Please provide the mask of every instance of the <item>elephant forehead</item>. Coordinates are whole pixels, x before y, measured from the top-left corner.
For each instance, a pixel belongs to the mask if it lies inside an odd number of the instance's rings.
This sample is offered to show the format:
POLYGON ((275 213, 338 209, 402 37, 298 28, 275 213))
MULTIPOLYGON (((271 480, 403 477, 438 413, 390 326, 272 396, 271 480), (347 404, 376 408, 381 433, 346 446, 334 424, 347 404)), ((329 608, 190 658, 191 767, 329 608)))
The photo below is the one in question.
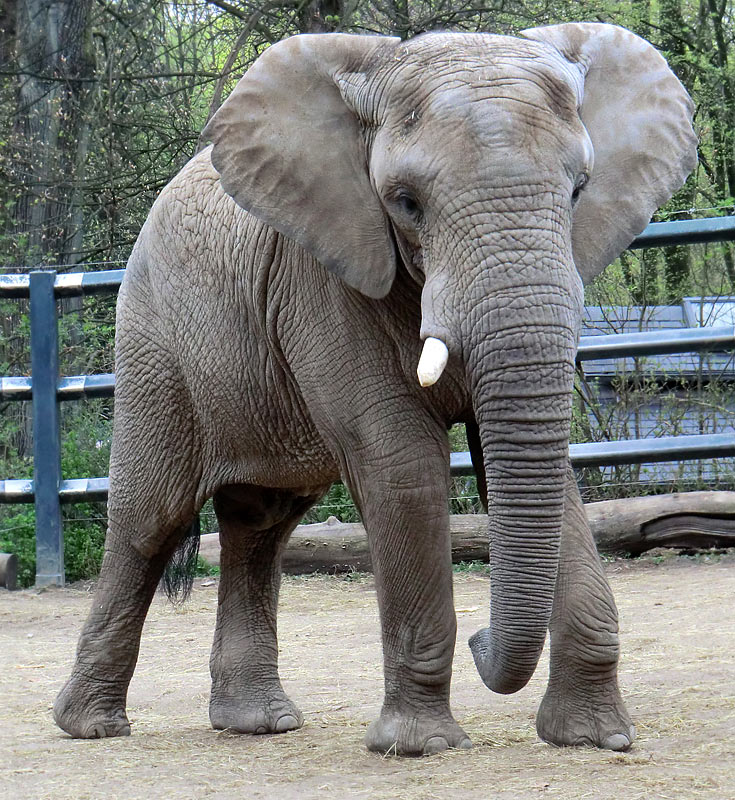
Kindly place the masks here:
POLYGON ((537 129, 575 126, 580 121, 576 107, 570 101, 570 92, 540 84, 527 76, 507 74, 500 78, 496 77, 485 79, 476 77, 470 82, 445 85, 428 94, 424 106, 427 118, 448 125, 454 120, 462 123, 468 130, 483 139, 518 135, 525 126, 537 129))
POLYGON ((546 110, 567 121, 574 119, 581 101, 583 81, 581 71, 568 63, 555 49, 539 42, 489 34, 436 33, 422 35, 399 46, 394 59, 389 68, 392 73, 391 88, 409 100, 429 102, 434 113, 449 113, 481 100, 516 99, 546 110))
POLYGON ((540 157, 547 160, 550 152, 565 160, 565 154, 569 154, 570 164, 580 160, 587 160, 579 150, 586 137, 576 108, 565 106, 563 113, 549 101, 547 89, 525 76, 521 77, 507 75, 503 80, 487 81, 476 78, 471 84, 460 81, 448 83, 428 93, 417 111, 398 124, 399 135, 407 146, 429 146, 433 143, 443 142, 442 151, 451 145, 454 151, 463 149, 467 152, 495 154, 494 162, 504 154, 514 160, 506 166, 516 172, 524 163, 532 170, 540 157))

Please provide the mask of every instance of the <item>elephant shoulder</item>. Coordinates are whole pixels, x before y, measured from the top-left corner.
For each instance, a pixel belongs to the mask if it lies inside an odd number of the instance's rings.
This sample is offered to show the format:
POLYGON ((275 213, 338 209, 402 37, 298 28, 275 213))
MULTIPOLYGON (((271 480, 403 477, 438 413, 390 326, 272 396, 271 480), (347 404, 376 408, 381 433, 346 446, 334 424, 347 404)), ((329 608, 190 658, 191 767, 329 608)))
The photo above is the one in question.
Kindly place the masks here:
POLYGON ((187 228, 191 228, 191 222, 199 215, 213 218, 214 222, 225 217, 248 217, 246 213, 222 190, 219 175, 212 164, 211 157, 211 145, 193 157, 171 180, 162 190, 151 211, 151 216, 161 215, 169 219, 175 218, 178 223, 188 217, 190 222, 187 228))
POLYGON ((211 146, 190 159, 162 190, 153 205, 139 236, 136 248, 158 262, 183 264, 206 257, 228 246, 234 233, 246 238, 253 219, 222 190, 218 174, 211 163, 211 146))

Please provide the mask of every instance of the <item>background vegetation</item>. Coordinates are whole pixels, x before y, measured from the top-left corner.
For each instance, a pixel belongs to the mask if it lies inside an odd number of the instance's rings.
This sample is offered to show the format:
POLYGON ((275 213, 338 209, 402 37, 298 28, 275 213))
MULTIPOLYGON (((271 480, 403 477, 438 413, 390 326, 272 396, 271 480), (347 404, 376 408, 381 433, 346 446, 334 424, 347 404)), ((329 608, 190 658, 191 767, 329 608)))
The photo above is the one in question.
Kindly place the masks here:
MULTIPOLYGON (((201 145, 199 132, 252 61, 272 43, 294 33, 336 31, 392 34, 405 38, 435 28, 514 33, 526 27, 573 20, 618 22, 647 38, 661 49, 697 103, 696 125, 701 141, 700 168, 660 215, 663 220, 732 213, 735 190, 735 68, 732 62, 733 2, 727 0, 193 0, 5 0, 0 6, 0 264, 5 272, 52 266, 59 271, 121 267, 157 193, 201 145)), ((735 281, 735 259, 732 243, 626 254, 589 293, 588 302, 646 306, 679 302, 683 296, 731 295, 735 281)), ((113 371, 114 298, 63 300, 60 310, 63 339, 62 370, 67 375, 113 371)), ((106 475, 113 401, 63 403, 64 477, 106 475)), ((66 509, 67 575, 72 580, 95 572, 103 541, 104 505, 86 504, 66 509)), ((0 478, 32 476, 32 448, 29 403, 0 403, 0 478)), ((29 374, 27 306, 23 301, 0 301, 0 376, 29 374)), ((33 575, 33 516, 30 507, 0 507, 0 548, 20 553, 26 581, 33 575)), ((332 515, 351 520, 356 513, 343 487, 335 487, 309 521, 332 515)), ((478 508, 474 480, 456 481, 452 509, 466 511, 478 508)), ((575 435, 585 439, 602 435, 589 427, 589 414, 581 407, 575 419, 575 435)), ((462 430, 452 434, 456 449, 465 449, 462 430)), ((645 391, 656 390, 641 384, 628 391, 645 391)), ((608 426, 604 435, 620 436, 608 426)), ((204 528, 213 523, 205 513, 204 528)))

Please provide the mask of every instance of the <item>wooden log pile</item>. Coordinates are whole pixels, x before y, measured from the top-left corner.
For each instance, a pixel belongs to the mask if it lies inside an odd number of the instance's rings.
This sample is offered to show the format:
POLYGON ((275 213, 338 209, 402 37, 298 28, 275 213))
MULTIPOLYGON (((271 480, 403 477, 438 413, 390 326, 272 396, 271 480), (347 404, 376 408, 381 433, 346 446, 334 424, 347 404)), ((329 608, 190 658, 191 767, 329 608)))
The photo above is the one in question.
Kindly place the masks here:
MULTIPOLYGON (((586 509, 592 532, 599 550, 608 553, 637 555, 655 547, 669 547, 687 550, 699 550, 714 547, 735 547, 735 492, 718 492, 704 491, 620 499, 587 504, 586 509)), ((296 527, 283 558, 283 572, 294 574, 317 572, 334 573, 371 570, 370 556, 364 527, 358 523, 342 523, 331 517, 327 522, 296 527)), ((479 514, 450 516, 453 561, 488 561, 487 516, 479 514)), ((215 533, 202 536, 200 555, 211 565, 219 565, 219 536, 215 533)))

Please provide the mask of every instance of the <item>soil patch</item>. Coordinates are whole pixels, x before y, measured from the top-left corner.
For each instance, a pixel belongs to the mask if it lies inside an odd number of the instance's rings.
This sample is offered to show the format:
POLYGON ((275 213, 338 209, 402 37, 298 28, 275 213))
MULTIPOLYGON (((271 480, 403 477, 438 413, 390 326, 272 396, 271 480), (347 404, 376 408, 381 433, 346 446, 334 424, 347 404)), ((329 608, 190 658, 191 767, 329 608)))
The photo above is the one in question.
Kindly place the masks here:
POLYGON ((282 677, 286 690, 305 712, 306 724, 301 731, 277 736, 245 737, 211 731, 208 721, 208 658, 216 610, 216 581, 198 579, 191 601, 177 608, 157 596, 149 615, 128 703, 134 735, 121 739, 75 742, 55 727, 50 714, 51 702, 69 673, 79 631, 91 600, 90 587, 0 593, 0 732, 0 797, 72 799, 123 798, 277 798, 283 800, 335 797, 392 800, 520 798, 611 798, 735 798, 735 555, 686 558, 655 553, 641 559, 606 564, 620 610, 623 651, 620 682, 639 734, 631 752, 623 754, 584 749, 556 749, 537 740, 533 720, 545 687, 548 664, 546 655, 530 685, 509 698, 491 694, 478 678, 465 640, 487 622, 488 578, 465 572, 454 576, 459 630, 452 694, 453 712, 474 742, 474 748, 420 759, 383 758, 365 751, 362 741, 367 725, 379 712, 382 689, 381 648, 372 576, 284 578, 279 621, 282 677))

